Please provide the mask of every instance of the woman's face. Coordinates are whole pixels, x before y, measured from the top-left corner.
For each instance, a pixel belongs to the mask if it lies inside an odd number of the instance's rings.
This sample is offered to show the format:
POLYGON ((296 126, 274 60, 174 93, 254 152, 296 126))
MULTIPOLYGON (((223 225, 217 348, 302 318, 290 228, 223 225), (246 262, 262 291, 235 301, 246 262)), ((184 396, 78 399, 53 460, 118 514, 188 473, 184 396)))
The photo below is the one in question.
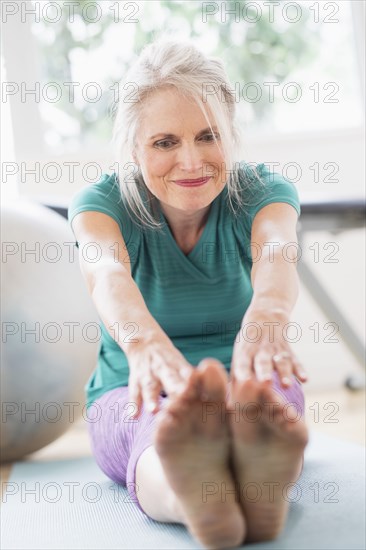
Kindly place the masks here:
MULTIPOLYGON (((198 106, 174 90, 165 88, 153 94, 145 101, 141 123, 136 136, 136 148, 134 152, 134 160, 138 164, 145 182, 152 194, 158 198, 161 203, 188 213, 193 213, 209 205, 219 195, 226 185, 227 173, 224 159, 215 141, 204 116, 198 106), (193 180, 209 177, 208 182, 198 186, 185 186, 177 184, 177 180, 193 180)), ((209 119, 219 143, 220 137, 210 114, 209 119)))

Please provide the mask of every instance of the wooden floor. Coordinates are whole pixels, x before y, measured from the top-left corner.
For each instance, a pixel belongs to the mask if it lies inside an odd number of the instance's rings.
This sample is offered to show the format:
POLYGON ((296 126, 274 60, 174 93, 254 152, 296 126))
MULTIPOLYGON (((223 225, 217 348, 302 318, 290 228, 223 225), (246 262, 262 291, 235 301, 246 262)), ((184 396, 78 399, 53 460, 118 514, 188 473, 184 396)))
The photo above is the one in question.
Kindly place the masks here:
MULTIPOLYGON (((324 392, 310 392, 305 390, 305 417, 309 429, 348 441, 365 445, 365 391, 352 392, 342 387, 338 391, 324 392)), ((86 421, 81 417, 70 430, 54 442, 29 456, 26 461, 49 461, 84 456, 92 456, 88 435, 86 421)), ((11 474, 12 464, 5 464, 0 467, 1 479, 1 490, 11 474)))

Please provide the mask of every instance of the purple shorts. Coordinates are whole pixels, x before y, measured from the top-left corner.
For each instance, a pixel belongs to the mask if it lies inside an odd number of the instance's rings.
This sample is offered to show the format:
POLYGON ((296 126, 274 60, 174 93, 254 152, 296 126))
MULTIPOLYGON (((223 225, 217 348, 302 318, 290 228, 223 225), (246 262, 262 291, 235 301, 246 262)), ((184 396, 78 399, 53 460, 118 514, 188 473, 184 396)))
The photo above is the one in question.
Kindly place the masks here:
MULTIPOLYGON (((130 494, 130 498, 138 507, 144 513, 134 492, 137 461, 144 450, 153 445, 154 432, 156 420, 155 416, 142 406, 139 419, 131 419, 136 409, 129 399, 129 391, 128 386, 122 386, 108 391, 95 401, 88 409, 88 428, 92 451, 99 467, 111 480, 126 487, 130 494)), ((273 371, 273 389, 279 393, 285 403, 291 403, 297 411, 299 418, 304 416, 304 396, 301 383, 294 377, 291 387, 287 389, 281 388, 277 371, 273 371)), ((168 403, 167 397, 159 396, 160 405, 159 410, 163 409, 168 403)))

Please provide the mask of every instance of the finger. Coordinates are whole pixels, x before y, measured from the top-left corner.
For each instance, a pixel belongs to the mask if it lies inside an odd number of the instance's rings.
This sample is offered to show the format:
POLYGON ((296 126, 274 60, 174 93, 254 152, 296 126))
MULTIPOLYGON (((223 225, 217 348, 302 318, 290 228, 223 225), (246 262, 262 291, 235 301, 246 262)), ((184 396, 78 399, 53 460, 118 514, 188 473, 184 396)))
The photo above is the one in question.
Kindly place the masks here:
POLYGON ((232 366, 231 373, 231 377, 235 384, 235 381, 242 382, 252 377, 253 373, 252 364, 252 358, 249 356, 245 357, 241 357, 240 362, 237 359, 232 366))
POLYGON ((255 355, 254 360, 254 370, 258 380, 261 382, 271 381, 272 377, 273 365, 271 353, 263 351, 260 351, 255 355))
POLYGON ((146 375, 141 381, 142 391, 142 395, 145 407, 148 412, 154 413, 158 411, 159 405, 159 398, 160 392, 162 388, 161 382, 155 377, 150 375, 146 375))
POLYGON ((293 362, 293 369, 296 376, 303 382, 307 381, 308 379, 307 373, 306 372, 302 364, 296 359, 294 359, 293 362))
POLYGON ((198 398, 200 395, 201 383, 201 379, 198 374, 198 369, 189 364, 181 366, 178 367, 178 372, 180 387, 179 395, 186 398, 191 399, 198 398))
POLYGON ((130 379, 129 382, 129 398, 135 407, 135 411, 131 416, 131 418, 136 419, 140 416, 141 408, 142 403, 141 390, 138 383, 134 382, 130 379))
POLYGON ((170 366, 166 366, 159 371, 159 377, 163 385, 166 392, 171 395, 175 395, 183 392, 187 386, 187 382, 181 376, 176 368, 168 367, 170 366))
POLYGON ((188 364, 182 366, 178 369, 180 377, 184 382, 188 382, 192 375, 195 369, 194 368, 194 367, 188 364))
POLYGON ((292 377, 293 369, 292 356, 288 357, 284 357, 274 361, 272 356, 273 363, 279 375, 281 383, 284 387, 289 387, 292 383, 292 377))

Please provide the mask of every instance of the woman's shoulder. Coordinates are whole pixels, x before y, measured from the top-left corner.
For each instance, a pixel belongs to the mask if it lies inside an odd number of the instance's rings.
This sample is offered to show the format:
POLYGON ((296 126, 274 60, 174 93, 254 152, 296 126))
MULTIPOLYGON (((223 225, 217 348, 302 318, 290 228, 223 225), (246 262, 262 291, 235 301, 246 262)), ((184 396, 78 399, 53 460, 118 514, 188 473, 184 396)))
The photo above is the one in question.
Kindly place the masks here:
POLYGON ((77 214, 84 211, 96 211, 107 214, 115 220, 119 225, 126 242, 128 242, 133 234, 137 233, 131 212, 126 203, 123 199, 118 179, 115 173, 109 174, 104 172, 97 181, 89 183, 83 187, 73 196, 68 209, 68 219, 70 223, 77 214))
POLYGON ((277 193, 288 193, 298 198, 297 190, 295 185, 281 173, 281 168, 275 169, 280 163, 249 163, 242 161, 239 166, 238 176, 240 190, 243 191, 248 199, 253 199, 253 205, 257 201, 277 193))
POLYGON ((93 198, 108 199, 113 193, 113 196, 120 196, 120 188, 115 174, 102 173, 96 181, 88 181, 76 192, 72 198, 72 202, 78 199, 84 199, 89 197, 93 198))
POLYGON ((272 166, 278 166, 278 163, 249 163, 242 161, 239 168, 239 190, 245 212, 245 220, 250 226, 255 216, 259 210, 270 203, 279 202, 287 203, 294 206, 299 216, 301 212, 299 196, 296 186, 292 182, 282 175, 281 170, 275 171, 272 166))

